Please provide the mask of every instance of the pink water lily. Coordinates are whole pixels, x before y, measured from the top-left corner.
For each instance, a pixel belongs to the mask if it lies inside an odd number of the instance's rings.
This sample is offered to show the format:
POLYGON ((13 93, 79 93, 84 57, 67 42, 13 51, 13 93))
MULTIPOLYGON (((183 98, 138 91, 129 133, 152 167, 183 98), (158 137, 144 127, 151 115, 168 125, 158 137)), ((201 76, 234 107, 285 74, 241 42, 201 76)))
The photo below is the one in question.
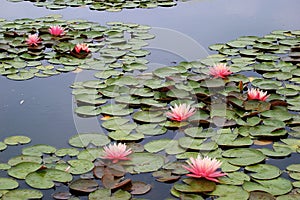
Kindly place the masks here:
POLYGON ((213 76, 215 78, 225 78, 229 75, 233 73, 231 72, 229 67, 227 67, 225 63, 220 63, 216 65, 215 65, 209 69, 209 74, 213 76))
POLYGON ((52 26, 48 29, 50 34, 54 36, 63 36, 65 34, 64 29, 64 28, 58 25, 54 26, 52 26))
POLYGON ((75 52, 79 54, 80 53, 89 53, 90 51, 87 45, 88 44, 82 43, 81 44, 77 44, 74 48, 75 52))
POLYGON ((180 121, 178 122, 185 120, 194 114, 196 113, 195 108, 191 108, 190 105, 188 105, 184 103, 185 104, 178 104, 180 105, 175 104, 174 108, 172 107, 170 107, 172 112, 167 112, 166 114, 169 119, 176 121, 180 121))
POLYGON ((126 144, 118 143, 120 144, 113 143, 115 144, 109 144, 109 145, 104 147, 104 156, 100 157, 103 159, 107 159, 112 160, 113 163, 117 163, 120 160, 128 160, 130 159, 126 157, 133 152, 132 151, 130 148, 126 150, 127 147, 126 144))
POLYGON ((252 89, 248 89, 248 94, 247 92, 248 100, 255 100, 266 101, 266 99, 271 95, 267 95, 267 92, 264 92, 258 89, 259 88, 254 89, 256 88, 250 88, 252 89))
POLYGON ((33 35, 29 35, 26 41, 26 43, 30 46, 38 46, 39 42, 40 44, 42 40, 41 39, 38 35, 39 34, 31 34, 33 35))
POLYGON ((196 159, 192 157, 188 160, 190 161, 185 161, 187 162, 189 166, 187 166, 183 165, 183 168, 190 172, 191 172, 191 174, 187 174, 187 176, 197 178, 204 178, 215 182, 219 182, 220 181, 216 178, 221 177, 227 175, 227 174, 217 170, 222 164, 223 163, 219 161, 214 158, 210 158, 206 156, 207 157, 201 158, 201 156, 199 154, 196 159))

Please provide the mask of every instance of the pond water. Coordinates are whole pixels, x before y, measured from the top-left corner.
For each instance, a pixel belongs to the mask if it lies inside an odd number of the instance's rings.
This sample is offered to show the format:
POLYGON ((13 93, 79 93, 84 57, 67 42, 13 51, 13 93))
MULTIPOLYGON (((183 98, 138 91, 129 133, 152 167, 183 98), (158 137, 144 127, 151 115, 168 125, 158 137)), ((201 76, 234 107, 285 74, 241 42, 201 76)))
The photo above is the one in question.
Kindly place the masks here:
MULTIPOLYGON (((63 19, 84 19, 97 22, 103 25, 107 22, 116 21, 129 22, 148 25, 154 28, 150 31, 156 35, 155 41, 149 41, 151 53, 147 58, 153 68, 166 65, 173 65, 184 60, 190 61, 203 58, 212 53, 208 48, 210 44, 223 43, 245 35, 252 35, 261 36, 269 33, 274 30, 295 30, 300 29, 300 5, 298 0, 253 0, 249 1, 231 0, 226 1, 218 0, 191 0, 183 3, 179 1, 177 6, 168 8, 142 9, 126 9, 119 12, 102 12, 89 10, 87 7, 71 8, 60 10, 50 10, 33 6, 31 2, 24 2, 12 3, 5 0, 0 0, 1 18, 12 20, 20 18, 36 18, 51 14, 61 14, 63 19)), ((90 73, 84 74, 68 73, 43 79, 36 78, 21 82, 9 80, 5 76, 0 76, 0 89, 1 93, 0 104, 0 140, 12 135, 28 135, 32 140, 31 144, 48 144, 59 148, 68 146, 68 139, 79 132, 93 132, 99 129, 98 119, 80 119, 74 112, 74 100, 69 87, 74 81, 83 80, 90 77, 90 73)), ((152 191, 142 197, 159 200, 171 197, 170 192, 171 184, 164 184, 156 182, 151 175, 138 176, 133 174, 134 179, 141 180, 149 180, 145 182, 153 185, 152 191)), ((6 162, 10 157, 20 154, 22 146, 9 148, 0 154, 0 162, 6 162)), ((44 192, 45 199, 51 199, 52 190, 44 192)), ((281 166, 280 161, 273 160, 274 165, 281 166)), ((289 158, 289 162, 293 163, 295 158, 289 158)), ((299 163, 299 157, 295 156, 299 163)), ((286 162, 282 168, 286 168, 286 162)))

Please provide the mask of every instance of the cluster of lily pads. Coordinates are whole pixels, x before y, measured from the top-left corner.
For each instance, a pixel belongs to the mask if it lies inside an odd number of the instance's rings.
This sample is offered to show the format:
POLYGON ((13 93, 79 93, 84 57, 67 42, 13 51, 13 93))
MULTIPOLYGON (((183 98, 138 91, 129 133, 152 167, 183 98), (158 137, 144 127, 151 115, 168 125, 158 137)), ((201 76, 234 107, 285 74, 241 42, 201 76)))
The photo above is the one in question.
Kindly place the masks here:
MULTIPOLYGON (((147 9, 159 7, 169 7, 176 6, 178 1, 172 0, 118 0, 111 0, 107 1, 101 0, 86 0, 82 1, 76 0, 39 0, 33 1, 35 0, 30 0, 35 6, 42 7, 46 7, 47 9, 56 10, 63 9, 69 7, 80 7, 87 6, 92 10, 102 11, 117 12, 121 11, 123 9, 145 8, 147 9)), ((26 0, 9 0, 7 1, 14 2, 22 2, 26 0)))
POLYGON ((0 20, 0 74, 14 80, 25 80, 37 77, 47 77, 59 74, 63 72, 68 72, 80 69, 85 69, 106 70, 106 74, 112 74, 117 75, 122 73, 119 69, 126 71, 141 70, 147 69, 146 65, 147 61, 143 57, 149 54, 148 50, 141 49, 148 44, 144 41, 155 37, 147 32, 151 27, 137 24, 114 22, 108 23, 108 26, 102 26, 97 23, 91 22, 84 20, 63 20, 58 14, 35 19, 24 18, 13 21, 0 20), (72 53, 75 45, 82 44, 87 44, 91 52, 85 59, 72 53), (64 35, 50 35, 49 28, 53 26, 61 26, 64 30, 64 35), (37 46, 28 46, 28 40, 33 36, 38 36, 40 40, 37 46))
MULTIPOLYGON (((42 198, 43 194, 39 190, 23 189, 15 189, 20 185, 16 179, 25 180, 26 184, 35 189, 48 189, 54 187, 66 187, 65 191, 52 194, 55 199, 78 199, 77 194, 85 195, 92 199, 137 199, 138 195, 146 193, 151 190, 151 184, 128 179, 129 174, 151 173, 154 180, 161 182, 173 183, 170 193, 175 197, 183 199, 201 199, 218 197, 220 199, 248 199, 273 198, 279 199, 299 199, 300 175, 300 162, 286 166, 282 169, 267 162, 271 159, 280 159, 284 162, 286 158, 292 155, 300 156, 299 139, 300 135, 299 116, 299 72, 298 55, 300 42, 299 31, 275 31, 263 37, 244 36, 224 44, 211 45, 210 48, 219 52, 199 61, 182 62, 175 66, 168 66, 159 68, 150 73, 138 75, 130 72, 147 70, 146 59, 140 58, 150 53, 140 48, 148 44, 143 41, 154 37, 148 33, 149 27, 136 24, 109 23, 110 28, 84 21, 65 21, 58 18, 47 17, 34 20, 24 19, 11 22, 2 21, 2 39, 11 49, 2 48, 2 71, 12 70, 14 65, 10 61, 18 62, 18 57, 26 61, 26 65, 33 62, 23 57, 28 54, 28 48, 19 54, 19 44, 23 45, 28 33, 38 33, 51 51, 44 50, 41 59, 58 64, 62 69, 69 65, 96 70, 94 79, 74 83, 72 93, 77 103, 75 111, 79 116, 86 117, 97 116, 102 129, 102 133, 79 133, 68 140, 71 147, 57 149, 52 146, 41 144, 31 146, 27 145, 22 149, 22 154, 12 158, 0 166, 11 178, 0 178, 0 190, 3 199, 13 199, 22 196, 29 198, 42 198), (221 170, 227 176, 219 177, 217 182, 205 179, 185 176, 188 172, 185 161, 200 156, 218 159, 222 163, 221 170), (112 161, 104 159, 105 146, 114 142, 125 143, 130 150, 129 160, 112 161), (79 59, 69 54, 75 43, 88 43, 92 53, 90 57, 79 59), (67 28, 66 40, 55 39, 44 30, 51 25, 61 25, 67 28), (183 105, 192 110, 184 120, 173 120, 169 111, 170 105, 173 110, 183 105), (212 77, 210 67, 219 63, 230 66, 231 72, 222 77, 212 77), (258 91, 258 89, 265 91, 271 96, 264 95, 261 101, 249 99, 247 91, 258 91), (68 45, 63 43, 72 43, 72 48, 68 45), (99 54, 96 49, 101 49, 99 54)), ((25 144, 31 141, 27 136, 11 136, 0 142, 0 150, 5 150, 8 145, 25 144)), ((35 57, 34 62, 41 62, 35 57)))

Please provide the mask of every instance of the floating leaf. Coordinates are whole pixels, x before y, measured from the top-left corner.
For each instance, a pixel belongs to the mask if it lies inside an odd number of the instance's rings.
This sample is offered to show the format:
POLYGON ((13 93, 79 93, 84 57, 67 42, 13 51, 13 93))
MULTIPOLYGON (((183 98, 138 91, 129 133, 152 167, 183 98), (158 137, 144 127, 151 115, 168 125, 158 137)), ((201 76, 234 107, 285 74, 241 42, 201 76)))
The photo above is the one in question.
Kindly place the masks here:
POLYGON ((254 164, 259 163, 265 159, 265 156, 259 151, 255 149, 251 149, 235 148, 236 149, 231 149, 223 152, 222 155, 222 156, 226 157, 227 161, 232 164, 235 165, 241 166, 245 166, 254 164))
POLYGON ((37 190, 27 189, 17 189, 9 191, 2 196, 2 199, 5 200, 20 200, 37 199, 41 199, 43 197, 43 193, 37 190))
POLYGON ((22 154, 26 155, 35 156, 42 156, 44 154, 50 154, 55 152, 56 150, 56 148, 52 146, 48 145, 38 144, 36 145, 35 145, 23 148, 22 150, 22 154))
POLYGON ((125 161, 124 164, 126 164, 126 163, 134 165, 133 167, 132 165, 132 172, 140 173, 151 172, 158 170, 164 163, 164 157, 162 156, 149 153, 134 153, 129 156, 130 157, 130 161, 125 161))
POLYGON ((74 136, 69 139, 69 144, 75 147, 86 147, 90 144, 92 144, 96 146, 103 146, 109 143, 110 141, 107 136, 101 133, 82 133, 74 136))
POLYGON ((62 149, 58 149, 55 153, 56 156, 58 156, 62 157, 67 155, 71 156, 75 156, 78 155, 79 151, 77 149, 73 148, 60 148, 62 149))
POLYGON ((184 179, 184 182, 187 184, 175 183, 174 186, 173 186, 175 190, 182 192, 189 192, 187 193, 195 192, 199 193, 200 192, 208 192, 212 191, 216 188, 216 184, 214 182, 206 180, 207 179, 195 179, 187 178, 189 179, 184 179))
POLYGON ((32 162, 40 164, 42 163, 42 160, 40 156, 36 156, 24 155, 18 155, 20 156, 12 157, 13 158, 9 159, 8 164, 12 166, 14 166, 20 163, 25 162, 32 162))
POLYGON ((257 179, 261 179, 265 180, 272 179, 276 178, 281 175, 281 173, 280 169, 272 165, 266 164, 256 164, 258 165, 247 166, 246 165, 245 170, 253 172, 257 172, 255 173, 250 174, 251 177, 257 179))
POLYGON ((241 187, 230 185, 217 185, 215 190, 214 191, 210 193, 210 195, 217 196, 219 196, 218 200, 219 199, 225 200, 238 199, 243 200, 247 200, 249 196, 249 193, 241 188, 241 187))
POLYGON ((94 191, 97 190, 98 186, 99 186, 97 182, 94 180, 82 179, 78 179, 70 183, 69 187, 71 188, 69 189, 79 192, 89 193, 94 191))
POLYGON ((69 171, 70 173, 75 174, 82 174, 86 173, 90 171, 94 168, 94 164, 90 161, 88 160, 79 159, 75 160, 69 160, 68 163, 71 167, 69 171))
POLYGON ((53 187, 54 186, 54 182, 52 181, 63 182, 69 182, 73 179, 72 175, 64 171, 59 170, 55 169, 41 169, 43 170, 36 171, 31 173, 27 175, 25 180, 27 184, 34 188, 43 189, 48 189, 53 187))
POLYGON ((13 179, 9 178, 6 178, 0 177, 0 190, 8 190, 17 188, 19 186, 18 182, 13 179))
POLYGON ((119 200, 127 200, 131 199, 131 194, 126 191, 121 190, 117 190, 117 191, 113 193, 112 194, 110 189, 106 189, 102 188, 95 191, 90 194, 89 195, 89 199, 92 200, 100 200, 104 199, 119 200))
POLYGON ((291 191, 293 187, 292 186, 291 182, 283 178, 275 178, 277 179, 267 180, 257 180, 254 182, 246 182, 243 184, 243 188, 248 192, 260 190, 258 191, 264 191, 269 193, 273 195, 282 195, 287 193, 291 191))
POLYGON ((4 139, 4 143, 6 143, 8 145, 26 144, 30 142, 32 140, 29 137, 25 136, 11 136, 9 137, 8 137, 4 139))
POLYGON ((32 162, 22 162, 18 164, 9 169, 7 172, 9 175, 15 178, 21 179, 25 179, 26 176, 30 173, 38 170, 41 166, 41 164, 32 162))
POLYGON ((5 143, 1 142, 0 143, 0 151, 4 150, 8 147, 7 146, 5 143))

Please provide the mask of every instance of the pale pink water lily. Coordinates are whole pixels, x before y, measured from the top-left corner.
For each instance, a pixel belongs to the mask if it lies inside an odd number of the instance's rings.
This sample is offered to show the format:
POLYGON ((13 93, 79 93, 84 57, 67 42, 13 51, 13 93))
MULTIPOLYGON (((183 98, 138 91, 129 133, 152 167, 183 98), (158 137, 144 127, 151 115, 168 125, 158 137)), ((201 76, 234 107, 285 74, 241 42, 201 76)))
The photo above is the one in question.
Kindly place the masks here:
POLYGON ((248 94, 247 92, 248 100, 255 100, 266 101, 267 99, 270 95, 267 95, 267 92, 264 92, 258 89, 259 88, 254 89, 256 88, 250 88, 252 89, 248 89, 248 94))
POLYGON ((192 157, 187 161, 185 162, 187 162, 189 166, 187 166, 183 165, 183 168, 190 172, 191 172, 191 174, 187 174, 187 176, 197 178, 204 178, 215 182, 219 182, 220 181, 216 178, 221 177, 227 175, 227 174, 217 170, 222 164, 222 162, 217 160, 214 158, 210 158, 206 156, 207 157, 201 158, 201 156, 199 154, 196 159, 192 157))
POLYGON ((121 160, 129 160, 129 158, 127 158, 128 155, 132 153, 132 152, 131 148, 127 149, 125 148, 127 148, 126 144, 118 143, 120 144, 113 143, 115 144, 109 144, 109 145, 104 147, 104 156, 100 157, 103 159, 107 159, 112 160, 113 163, 116 163, 121 160))
POLYGON ((84 53, 89 53, 90 51, 87 45, 88 44, 82 43, 81 44, 77 44, 74 48, 75 52, 78 53, 78 54, 83 52, 84 53))
POLYGON ((229 67, 224 63, 220 63, 216 65, 215 65, 209 69, 209 74, 211 75, 215 78, 225 78, 229 75, 233 73, 231 72, 229 67))
POLYGON ((41 39, 38 35, 39 34, 31 34, 33 35, 29 35, 26 41, 26 43, 30 46, 38 46, 39 42, 40 44, 42 40, 41 39))
POLYGON ((169 119, 176 121, 180 121, 178 122, 185 120, 194 114, 196 113, 195 108, 191 108, 190 105, 188 105, 184 103, 185 104, 178 104, 180 105, 175 104, 174 109, 173 107, 169 107, 171 108, 171 112, 167 112, 166 114, 169 119))
POLYGON ((50 34, 54 36, 63 36, 65 34, 64 29, 64 28, 58 25, 54 26, 52 26, 48 29, 50 34))

